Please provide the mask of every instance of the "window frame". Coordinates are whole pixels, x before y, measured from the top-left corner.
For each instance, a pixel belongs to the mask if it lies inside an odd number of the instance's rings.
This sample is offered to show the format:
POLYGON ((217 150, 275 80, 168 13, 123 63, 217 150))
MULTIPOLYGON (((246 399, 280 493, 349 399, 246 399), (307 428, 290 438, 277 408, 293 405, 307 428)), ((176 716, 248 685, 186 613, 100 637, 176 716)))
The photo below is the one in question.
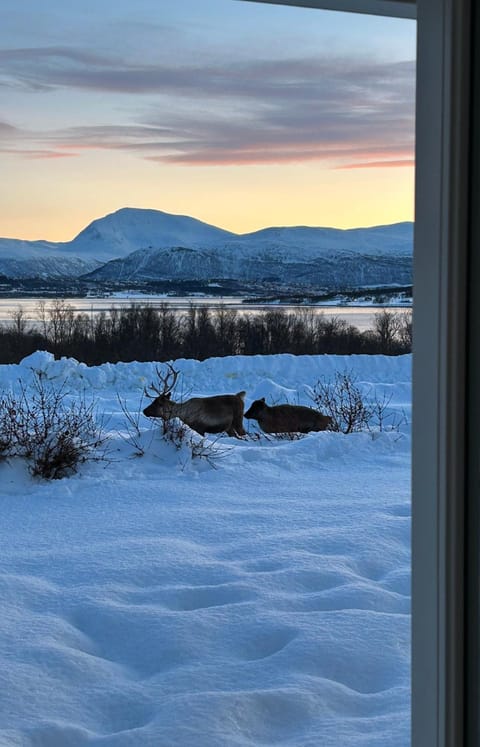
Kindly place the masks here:
POLYGON ((416 4, 415 0, 243 0, 253 2, 260 2, 268 4, 283 5, 339 11, 360 13, 376 15, 382 15, 394 17, 416 18, 416 4))
POLYGON ((471 12, 469 0, 418 0, 415 253, 414 257, 415 325, 413 364, 413 389, 412 508, 412 710, 413 746, 457 747, 478 745, 468 723, 466 679, 469 656, 464 634, 469 624, 466 591, 466 497, 467 359, 469 210, 470 90, 471 74, 469 25, 471 12))
MULTIPOLYGON (((471 22, 476 21, 480 35, 480 21, 472 17, 472 0, 270 0, 243 0, 323 9, 417 18, 417 58, 414 294, 412 489, 412 747, 480 747, 480 733, 478 712, 480 633, 478 629, 480 511, 477 506, 479 441, 474 416, 467 422, 468 404, 480 412, 479 380, 480 376, 480 301, 475 304, 473 289, 480 279, 480 263, 473 250, 477 238, 480 242, 480 217, 473 201, 476 194, 480 198, 480 147, 476 150, 469 118, 480 125, 480 114, 471 106, 474 46, 470 38, 471 22)), ((475 86, 480 93, 480 63, 475 86)))

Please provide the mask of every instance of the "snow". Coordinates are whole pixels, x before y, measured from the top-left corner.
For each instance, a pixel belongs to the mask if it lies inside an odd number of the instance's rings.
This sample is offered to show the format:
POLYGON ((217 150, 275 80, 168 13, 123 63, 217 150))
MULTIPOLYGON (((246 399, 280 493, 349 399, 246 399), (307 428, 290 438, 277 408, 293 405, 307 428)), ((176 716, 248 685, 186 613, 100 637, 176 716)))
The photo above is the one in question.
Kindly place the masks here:
POLYGON ((49 242, 41 240, 35 241, 31 241, 8 238, 0 238, 0 256, 15 259, 21 258, 28 259, 41 259, 48 255, 50 250, 55 250, 58 245, 53 242, 49 242))
POLYGON ((319 377, 348 369, 366 391, 391 394, 390 409, 407 417, 396 432, 342 434, 330 432, 312 433, 296 440, 277 440, 257 433, 251 421, 244 421, 252 436, 246 440, 210 436, 205 443, 216 461, 192 460, 190 451, 162 441, 157 424, 139 415, 143 456, 136 456, 120 400, 134 416, 141 406, 143 388, 155 378, 155 363, 106 364, 90 368, 71 359, 56 360, 40 350, 18 365, 0 366, 0 385, 3 391, 17 387, 19 378, 29 387, 36 370, 51 382, 66 382, 74 397, 82 390, 97 401, 111 438, 108 461, 83 463, 75 476, 47 483, 31 478, 24 464, 14 460, 0 462, 0 499, 2 508, 0 594, 0 746, 79 747, 86 745, 189 747, 251 747, 259 745, 298 747, 406 747, 409 743, 410 703, 410 474, 411 356, 259 356, 177 361, 183 393, 193 396, 247 390, 246 407, 257 397, 309 405, 308 393, 319 377))
POLYGON ((107 261, 114 258, 123 257, 139 249, 162 246, 198 246, 202 244, 217 243, 237 235, 188 216, 171 214, 156 210, 132 208, 123 208, 115 212, 94 221, 81 232, 69 245, 70 253, 83 257, 90 256, 107 261))
POLYGON ((94 220, 71 241, 58 243, 42 241, 35 242, 12 239, 0 239, 0 260, 15 259, 73 259, 102 262, 123 258, 139 250, 153 250, 185 247, 195 250, 210 250, 220 260, 225 259, 243 261, 250 259, 274 256, 284 262, 301 261, 345 256, 392 257, 411 257, 413 249, 413 223, 409 222, 365 228, 342 229, 298 226, 266 228, 252 233, 236 234, 189 216, 170 214, 162 211, 134 208, 123 208, 110 214, 94 220))
POLYGON ((337 229, 333 228, 296 226, 298 227, 267 228, 229 240, 228 246, 240 251, 246 256, 260 251, 277 253, 286 261, 302 259, 309 260, 316 258, 336 257, 344 255, 383 256, 397 255, 411 257, 413 242, 413 222, 404 222, 383 226, 374 226, 367 228, 337 229))

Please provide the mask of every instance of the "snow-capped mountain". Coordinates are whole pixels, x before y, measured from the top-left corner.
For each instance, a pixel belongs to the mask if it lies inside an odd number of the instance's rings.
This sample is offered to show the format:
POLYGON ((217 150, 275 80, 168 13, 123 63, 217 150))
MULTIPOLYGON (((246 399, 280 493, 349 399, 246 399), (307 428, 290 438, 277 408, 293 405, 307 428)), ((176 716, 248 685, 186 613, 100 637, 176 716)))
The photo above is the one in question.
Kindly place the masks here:
POLYGON ((64 244, 42 241, 28 241, 12 239, 0 239, 0 274, 12 278, 31 278, 35 277, 54 278, 74 278, 90 272, 99 267, 102 263, 90 257, 76 256, 62 250, 64 244))
POLYGON ((90 257, 104 262, 125 256, 139 249, 164 248, 181 245, 195 248, 204 245, 216 245, 237 235, 188 216, 175 215, 156 210, 144 209, 124 208, 94 221, 69 243, 64 245, 68 251, 82 257, 90 257))
POLYGON ((88 275, 92 279, 107 281, 149 281, 163 279, 175 280, 190 279, 206 280, 226 278, 237 280, 320 287, 326 289, 343 289, 376 285, 407 285, 411 283, 412 271, 412 260, 409 256, 362 255, 342 254, 309 259, 304 257, 276 257, 273 253, 241 256, 225 248, 223 253, 213 250, 194 250, 190 248, 178 247, 164 250, 140 250, 129 255, 125 258, 111 261, 88 275))
POLYGON ((125 208, 93 222, 70 242, 55 245, 51 242, 24 242, 5 239, 0 241, 0 273, 12 277, 39 275, 83 277, 99 281, 125 281, 233 279, 237 280, 320 287, 327 289, 353 288, 367 285, 410 284, 412 275, 413 223, 407 223, 345 230, 309 227, 275 227, 241 235, 224 230, 187 216, 173 215, 159 211, 125 208))
POLYGON ((187 216, 179 216, 153 210, 125 208, 92 222, 70 242, 27 241, 7 238, 0 240, 0 274, 14 278, 37 277, 78 277, 94 270, 110 260, 126 256, 132 252, 142 248, 176 245, 180 243, 197 247, 201 243, 216 243, 236 235, 187 216))
MULTIPOLYGON (((413 223, 404 222, 396 224, 366 228, 343 229, 307 227, 287 227, 267 228, 237 237, 240 245, 254 253, 260 248, 265 252, 292 258, 292 247, 296 255, 308 259, 331 256, 346 255, 350 252, 356 256, 360 254, 368 256, 403 255, 412 255, 413 223)), ((233 247, 237 242, 233 239, 228 243, 233 247)))

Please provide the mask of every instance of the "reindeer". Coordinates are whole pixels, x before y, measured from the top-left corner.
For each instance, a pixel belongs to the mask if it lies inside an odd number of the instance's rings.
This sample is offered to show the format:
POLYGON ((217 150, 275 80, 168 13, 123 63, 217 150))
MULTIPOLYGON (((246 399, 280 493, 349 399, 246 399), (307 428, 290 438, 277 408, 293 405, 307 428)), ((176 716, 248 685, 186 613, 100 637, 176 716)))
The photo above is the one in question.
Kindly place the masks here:
POLYGON ((245 414, 245 418, 257 420, 262 430, 266 433, 288 433, 295 432, 306 433, 312 431, 322 431, 327 429, 330 425, 332 421, 330 417, 310 408, 303 406, 285 404, 285 405, 270 406, 265 403, 265 397, 253 402, 250 408, 245 414))
POLYGON ((195 397, 182 402, 174 402, 171 398, 171 393, 175 385, 179 372, 167 363, 168 372, 163 377, 157 369, 160 381, 163 385, 162 390, 152 384, 150 388, 157 394, 152 403, 142 411, 146 417, 157 417, 166 420, 177 417, 194 430, 203 436, 207 433, 218 433, 226 431, 228 435, 238 437, 246 435, 243 424, 244 399, 246 392, 242 391, 235 394, 220 395, 205 397, 195 397))

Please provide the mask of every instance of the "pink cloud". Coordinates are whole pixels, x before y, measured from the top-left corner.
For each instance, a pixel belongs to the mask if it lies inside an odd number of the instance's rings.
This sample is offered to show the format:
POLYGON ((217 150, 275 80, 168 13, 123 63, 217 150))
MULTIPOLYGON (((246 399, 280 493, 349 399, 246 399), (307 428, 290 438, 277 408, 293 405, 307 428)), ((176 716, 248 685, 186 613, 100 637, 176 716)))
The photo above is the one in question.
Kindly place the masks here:
POLYGON ((388 160, 353 163, 337 166, 334 168, 339 169, 351 169, 374 168, 391 168, 408 166, 409 167, 415 167, 415 159, 401 159, 399 160, 388 160))
POLYGON ((62 152, 47 150, 22 149, 8 148, 1 148, 0 153, 11 155, 15 155, 27 159, 57 159, 64 158, 75 157, 79 154, 68 152, 62 152))

